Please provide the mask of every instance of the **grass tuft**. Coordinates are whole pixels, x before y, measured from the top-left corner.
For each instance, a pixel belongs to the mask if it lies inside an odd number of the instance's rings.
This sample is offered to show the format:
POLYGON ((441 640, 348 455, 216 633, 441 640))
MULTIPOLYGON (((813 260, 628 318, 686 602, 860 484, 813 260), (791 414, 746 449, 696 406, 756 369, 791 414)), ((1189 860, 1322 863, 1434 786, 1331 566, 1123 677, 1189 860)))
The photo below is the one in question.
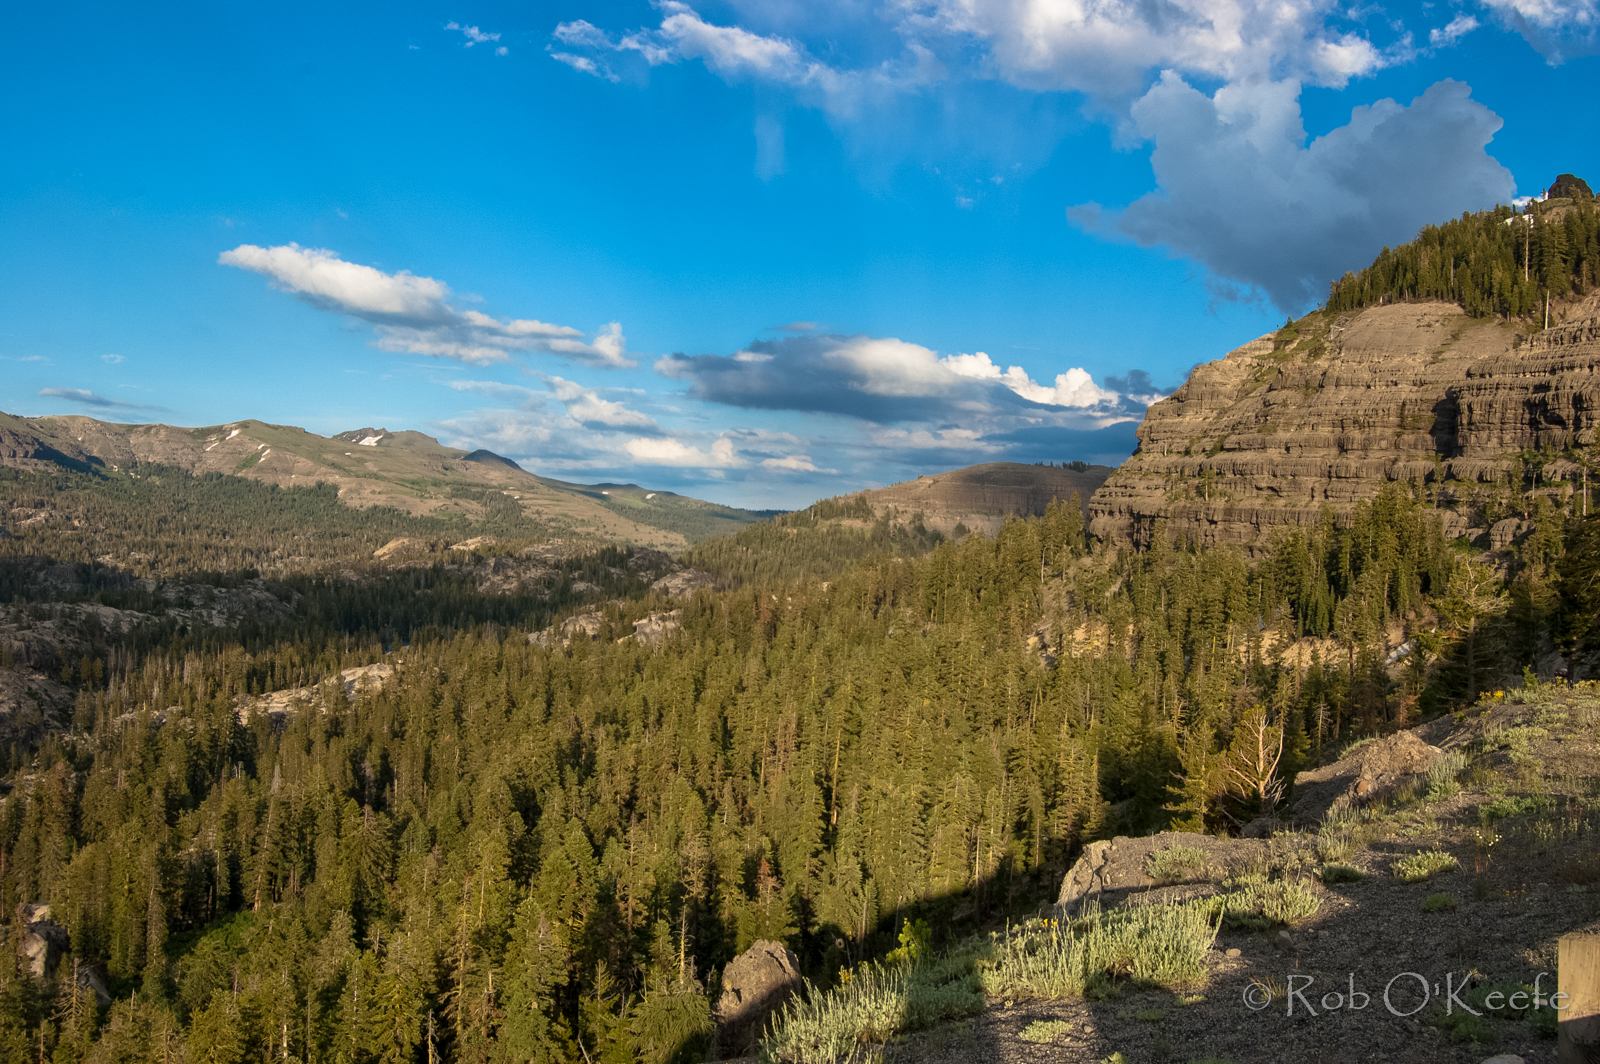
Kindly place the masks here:
POLYGON ((943 955, 892 965, 870 963, 859 967, 848 982, 828 992, 808 985, 805 993, 783 1009, 762 1049, 763 1060, 799 1064, 833 1064, 865 1045, 878 1045, 903 1032, 921 1029, 981 1011, 985 995, 999 998, 1057 1000, 1107 990, 1120 978, 1144 985, 1169 987, 1199 979, 1204 973, 1204 958, 1219 928, 1212 903, 1197 901, 1139 906, 1105 912, 1090 904, 1079 919, 1065 924, 1052 920, 1032 921, 943 955))
POLYGON ((1026 1026, 1020 1033, 1022 1039, 1029 1042, 1041 1044, 1048 1043, 1071 1029, 1071 1023, 1061 1020, 1037 1020, 1026 1026))
POLYGON ((1459 905, 1458 899, 1454 895, 1447 892, 1440 892, 1427 896, 1422 903, 1423 911, 1431 913, 1455 912, 1459 905))

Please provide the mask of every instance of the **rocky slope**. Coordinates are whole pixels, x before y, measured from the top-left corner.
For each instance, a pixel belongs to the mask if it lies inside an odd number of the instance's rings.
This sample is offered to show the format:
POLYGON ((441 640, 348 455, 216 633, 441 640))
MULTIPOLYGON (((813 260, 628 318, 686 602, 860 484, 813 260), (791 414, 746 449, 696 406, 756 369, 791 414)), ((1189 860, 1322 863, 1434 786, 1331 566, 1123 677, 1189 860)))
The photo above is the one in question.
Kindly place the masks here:
POLYGON ((1111 473, 1110 467, 1087 465, 1080 468, 1000 462, 983 464, 940 473, 844 497, 844 501, 860 497, 879 515, 892 508, 904 515, 921 511, 926 527, 950 536, 960 524, 968 529, 993 534, 1009 516, 1041 516, 1052 499, 1067 502, 1075 492, 1085 504, 1111 473))
POLYGON ((325 438, 298 428, 248 420, 194 429, 159 424, 123 425, 80 416, 22 418, 0 413, 0 465, 38 471, 62 467, 83 471, 128 472, 147 464, 162 464, 191 472, 237 475, 283 487, 324 482, 338 486, 341 500, 353 506, 387 505, 418 515, 455 511, 471 518, 481 516, 482 505, 455 489, 497 490, 519 502, 526 514, 554 531, 677 551, 706 536, 734 530, 771 514, 730 508, 666 492, 649 492, 634 485, 578 485, 533 475, 510 460, 486 450, 469 452, 444 446, 422 433, 368 427, 325 438))
POLYGON ((1483 533, 1525 490, 1568 497, 1589 479, 1568 449, 1594 443, 1600 405, 1600 297, 1567 307, 1563 320, 1529 338, 1504 321, 1470 318, 1457 305, 1435 302, 1377 306, 1346 316, 1320 311, 1195 369, 1182 389, 1151 407, 1138 431, 1140 449, 1104 482, 1089 504, 1092 532, 1117 543, 1142 543, 1163 517, 1172 531, 1203 543, 1239 545, 1249 551, 1265 546, 1274 530, 1314 524, 1325 506, 1341 514, 1395 480, 1415 485, 1439 506, 1448 533, 1483 533))

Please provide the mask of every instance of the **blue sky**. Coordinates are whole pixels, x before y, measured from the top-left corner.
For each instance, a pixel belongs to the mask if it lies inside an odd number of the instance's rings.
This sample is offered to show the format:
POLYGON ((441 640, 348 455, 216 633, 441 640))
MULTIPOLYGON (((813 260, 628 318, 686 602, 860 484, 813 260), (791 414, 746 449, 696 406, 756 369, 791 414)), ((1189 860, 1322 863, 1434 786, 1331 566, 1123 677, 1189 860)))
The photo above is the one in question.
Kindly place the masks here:
POLYGON ((1434 220, 1540 192, 1560 171, 1598 178, 1597 0, 1497 0, 1340 7, 1326 0, 726 0, 714 3, 449 3, 375 5, 59 5, 12 12, 0 49, 0 410, 198 425, 252 417, 327 433, 363 426, 421 429, 459 447, 489 447, 540 473, 575 480, 630 480, 745 506, 779 506, 984 460, 1119 460, 1145 405, 1204 362, 1316 305, 1329 280, 1434 220))

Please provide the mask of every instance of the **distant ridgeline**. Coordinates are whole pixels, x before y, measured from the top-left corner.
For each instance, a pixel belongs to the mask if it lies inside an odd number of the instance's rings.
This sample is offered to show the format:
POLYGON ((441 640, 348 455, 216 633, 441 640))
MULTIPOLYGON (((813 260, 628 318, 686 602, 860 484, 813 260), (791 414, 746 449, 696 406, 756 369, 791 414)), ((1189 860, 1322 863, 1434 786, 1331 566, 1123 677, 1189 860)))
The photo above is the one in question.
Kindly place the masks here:
POLYGON ((1472 316, 1538 317, 1547 297, 1555 299, 1588 291, 1600 278, 1600 215, 1588 184, 1572 175, 1561 175, 1543 200, 1530 203, 1524 211, 1505 206, 1424 228, 1415 240, 1398 248, 1384 248, 1372 265, 1332 282, 1326 308, 1332 311, 1350 311, 1384 303, 1433 299, 1457 302, 1472 316))

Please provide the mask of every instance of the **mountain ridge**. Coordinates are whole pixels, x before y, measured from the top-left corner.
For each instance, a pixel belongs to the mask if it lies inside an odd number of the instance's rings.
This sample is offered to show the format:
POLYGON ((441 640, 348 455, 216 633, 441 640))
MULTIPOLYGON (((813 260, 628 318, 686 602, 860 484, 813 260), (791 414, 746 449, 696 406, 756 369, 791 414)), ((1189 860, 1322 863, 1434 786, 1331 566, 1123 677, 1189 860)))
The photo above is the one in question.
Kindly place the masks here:
POLYGON ((614 486, 620 493, 612 499, 606 485, 588 486, 540 476, 491 451, 450 448, 421 432, 367 427, 324 437, 298 427, 245 419, 194 428, 154 423, 125 425, 74 414, 28 418, 0 412, 0 465, 42 472, 55 468, 133 476, 140 465, 164 465, 193 474, 213 473, 237 476, 282 487, 323 482, 337 487, 340 501, 353 507, 389 506, 416 516, 456 514, 475 519, 484 514, 483 491, 496 491, 515 500, 527 517, 555 533, 613 540, 661 550, 682 550, 700 539, 730 531, 772 515, 770 511, 746 511, 664 491, 647 492, 635 485, 614 486))

